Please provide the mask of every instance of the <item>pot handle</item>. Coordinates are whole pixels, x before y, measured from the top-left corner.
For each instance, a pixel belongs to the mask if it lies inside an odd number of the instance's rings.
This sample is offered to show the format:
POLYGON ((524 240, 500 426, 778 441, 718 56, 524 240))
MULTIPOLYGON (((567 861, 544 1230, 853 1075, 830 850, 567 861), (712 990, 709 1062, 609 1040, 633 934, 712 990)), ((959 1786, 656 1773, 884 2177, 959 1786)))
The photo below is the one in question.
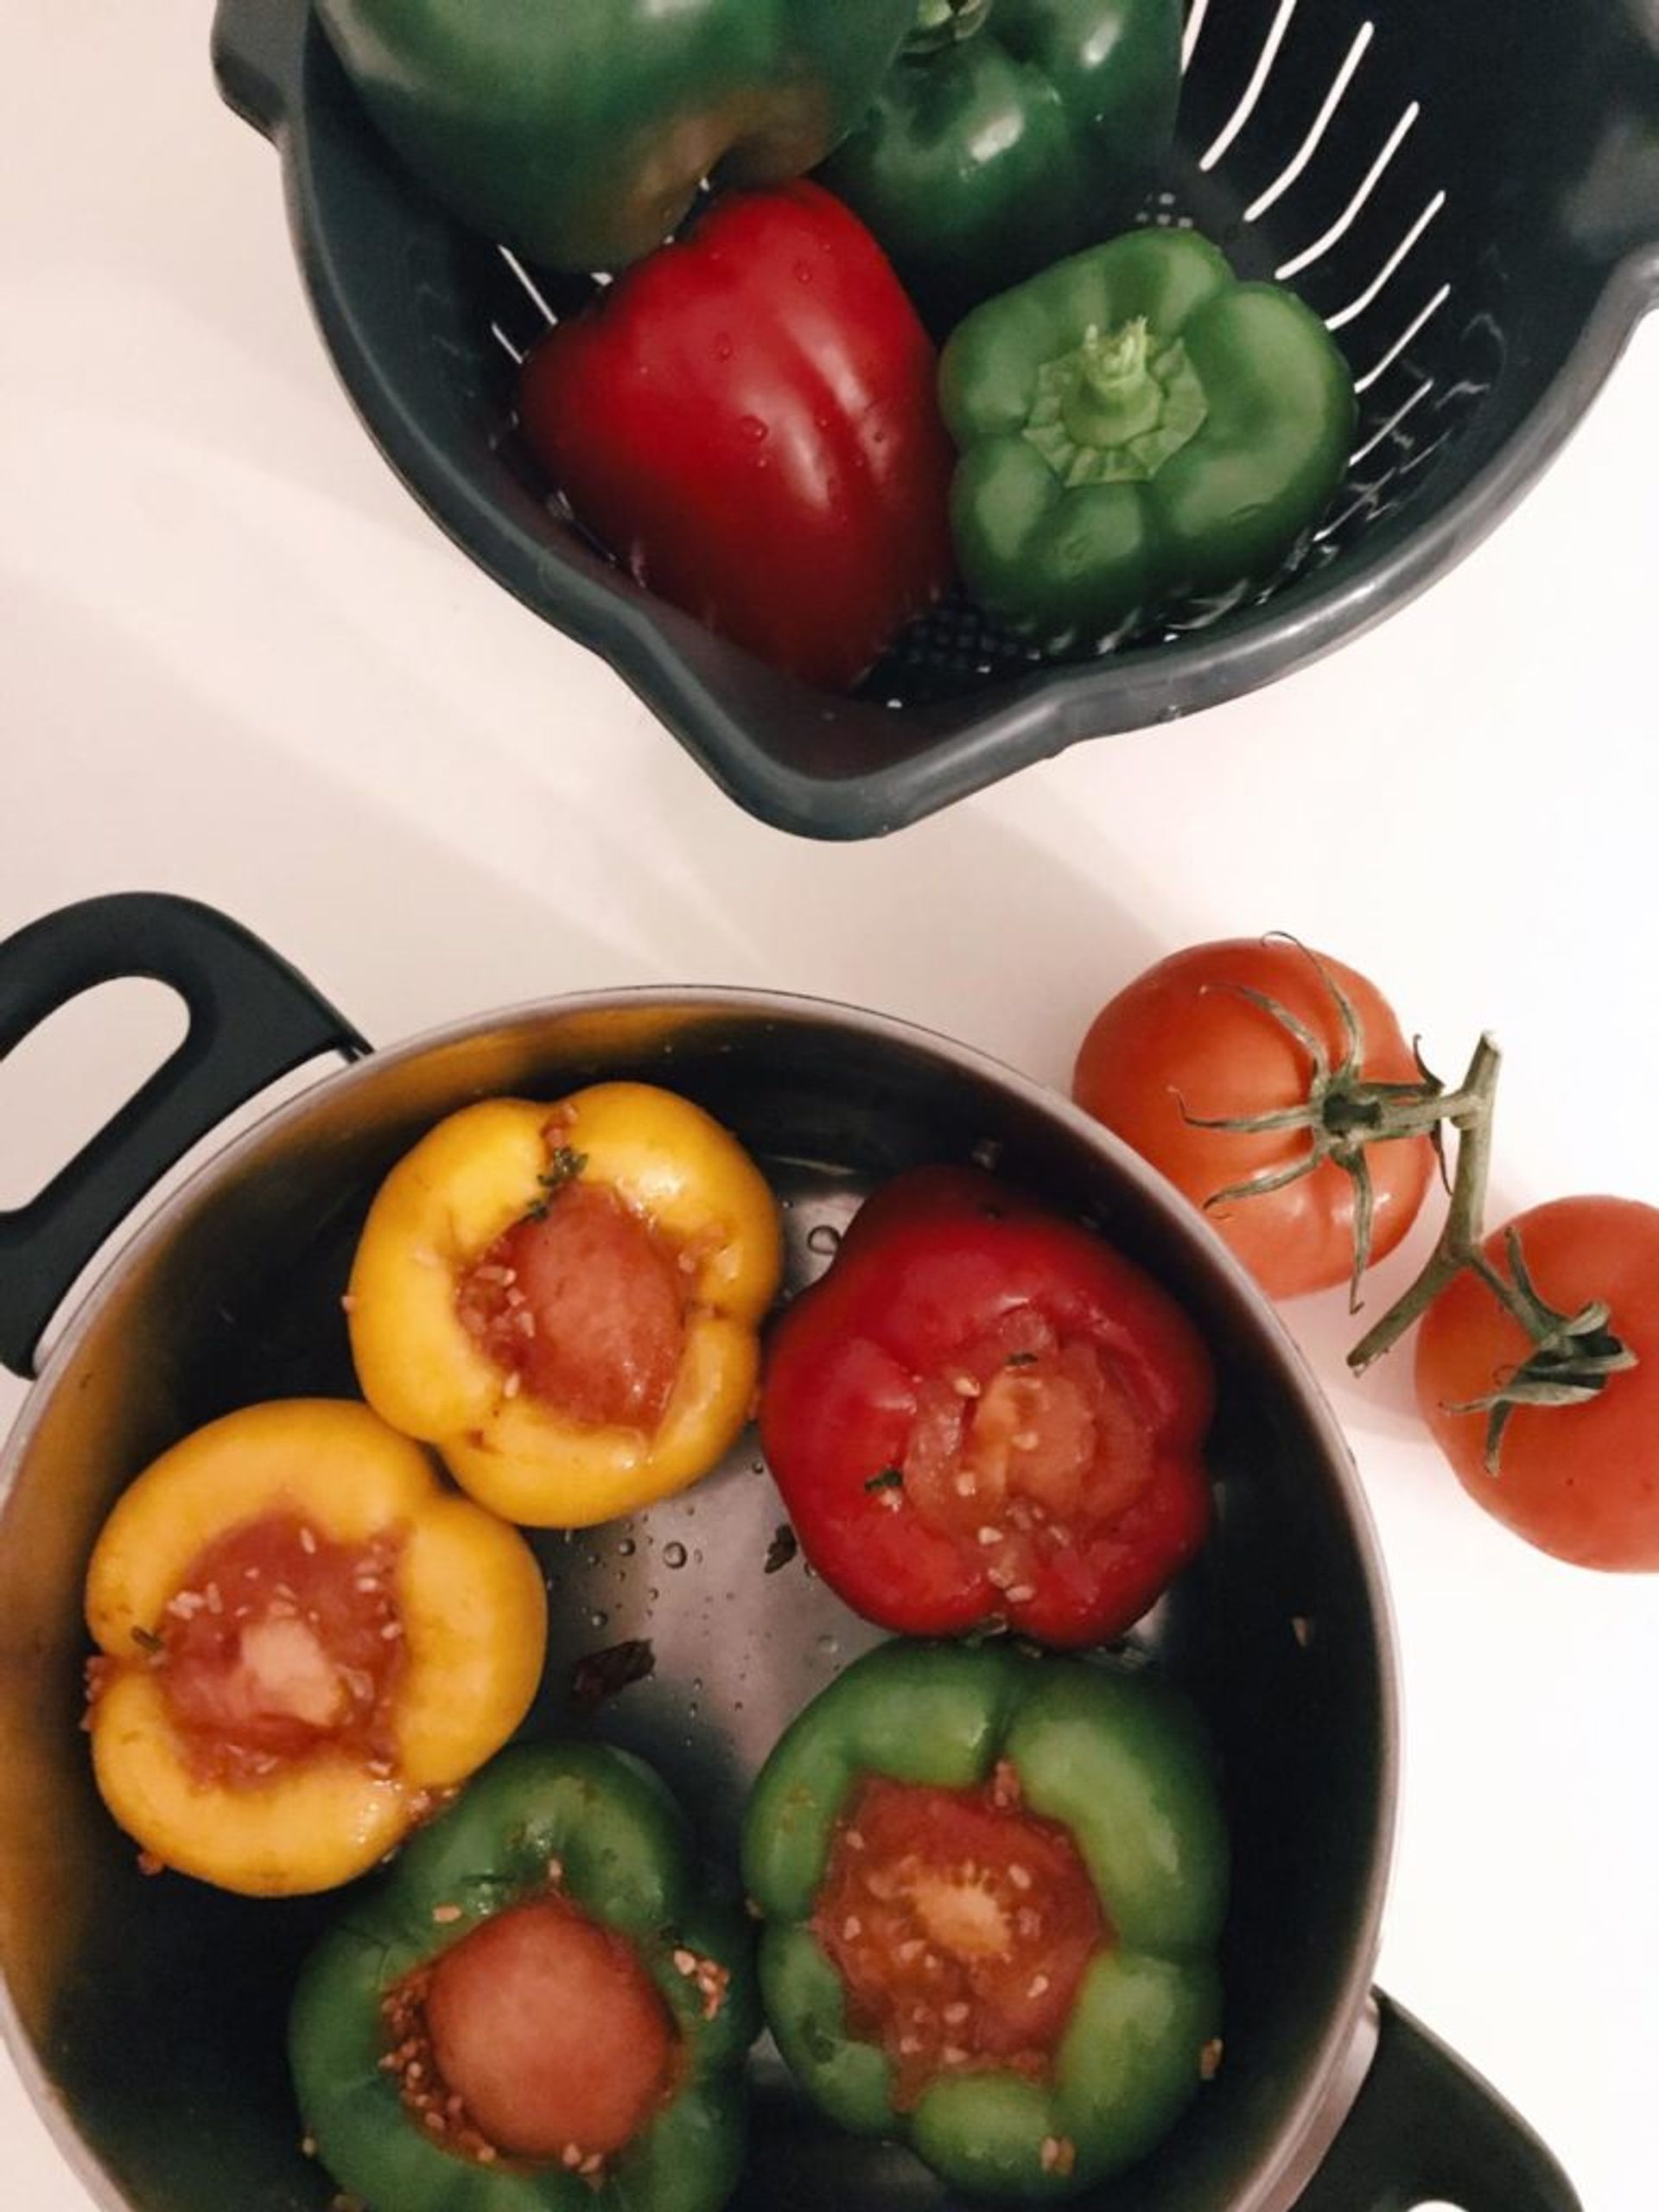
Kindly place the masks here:
POLYGON ((1446 2204, 1466 2212, 1581 2212, 1580 2199, 1554 2155, 1520 2116, 1473 2070, 1383 1993, 1375 1992, 1380 2037, 1368 2072, 1340 2133, 1311 2183, 1296 2202, 1295 2212, 1408 2212, 1410 2207, 1446 2204))
POLYGON ((20 1209, 0 1211, 0 1363, 29 1378, 41 1332, 82 1269, 149 1187, 194 1144, 267 1084, 312 1058, 334 1050, 353 1058, 370 1050, 365 1040, 302 976, 257 938, 213 909, 180 896, 137 893, 96 897, 52 912, 0 942, 0 1061, 43 1020, 88 988, 105 982, 147 976, 168 984, 185 1001, 190 1021, 184 1040, 155 1073, 34 1199, 20 1209))
POLYGON ((221 95, 231 108, 266 137, 275 137, 296 105, 310 0, 218 0, 209 44, 213 67, 221 95))

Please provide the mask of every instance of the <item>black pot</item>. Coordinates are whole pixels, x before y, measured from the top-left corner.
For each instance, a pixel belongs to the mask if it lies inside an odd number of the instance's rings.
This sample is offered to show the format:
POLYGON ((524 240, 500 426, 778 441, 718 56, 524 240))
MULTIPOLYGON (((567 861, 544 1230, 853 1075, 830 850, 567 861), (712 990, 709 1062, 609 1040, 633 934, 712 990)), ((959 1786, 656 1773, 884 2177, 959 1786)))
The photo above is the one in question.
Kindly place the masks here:
MULTIPOLYGON (((511 1010, 372 1056, 352 1027, 266 948, 211 910, 168 897, 100 898, 48 917, 0 945, 0 1054, 79 991, 116 976, 159 976, 187 1000, 191 1029, 179 1052, 31 1206, 0 1218, 0 1358, 27 1375, 43 1328, 84 1265, 165 1166, 264 1084, 323 1052, 355 1061, 270 1115, 196 1174, 130 1238, 63 1331, 0 1462, 0 1927, 7 2028, 18 2063, 73 2165, 105 2204, 150 2212, 321 2212, 332 2188, 303 2154, 283 2063, 283 2019, 295 1963, 337 1900, 245 1901, 172 1875, 147 1879, 97 1800, 80 1733, 81 1582, 91 1544, 118 1491, 159 1449, 200 1422, 256 1397, 353 1389, 340 1296, 364 1209, 384 1171, 440 1115, 486 1093, 556 1094, 603 1076, 658 1079, 699 1100, 761 1159, 785 1204, 793 1282, 870 1183, 922 1160, 993 1158, 1009 1178, 1097 1223, 1186 1303, 1218 1355, 1217 1529, 1202 1557, 1136 1633, 1202 1704, 1218 1742, 1236 1845, 1224 2065, 1162 2148, 1082 2207, 1090 2212, 1382 2212, 1442 2198, 1473 2212, 1575 2212, 1577 2198, 1549 2153, 1483 2082, 1371 1986, 1396 1789, 1396 1721, 1391 1631, 1371 1525, 1335 1420, 1263 1298, 1198 1218, 1141 1162, 1060 1098, 958 1046, 864 1013, 754 991, 619 991, 511 1010)), ((745 1784, 791 1713, 873 1636, 796 1562, 766 1571, 781 1508, 746 1438, 724 1468, 687 1496, 575 1539, 540 1538, 556 1623, 533 1729, 599 1733, 652 1758, 683 1795, 713 1851, 728 1848, 745 1784), (636 1635, 652 1639, 657 1671, 593 1713, 572 1708, 570 1670, 593 1648, 636 1635)), ((755 2058, 753 2152, 733 2212, 920 2212, 950 2200, 906 2153, 842 2138, 806 2109, 763 2044, 755 2058)))

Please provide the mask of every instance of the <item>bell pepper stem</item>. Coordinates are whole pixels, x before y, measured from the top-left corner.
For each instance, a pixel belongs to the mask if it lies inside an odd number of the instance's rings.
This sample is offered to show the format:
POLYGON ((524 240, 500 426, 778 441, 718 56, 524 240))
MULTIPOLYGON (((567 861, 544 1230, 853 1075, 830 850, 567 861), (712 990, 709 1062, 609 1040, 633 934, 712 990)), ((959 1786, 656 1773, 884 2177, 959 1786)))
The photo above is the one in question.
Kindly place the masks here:
POLYGON ((980 31, 990 11, 992 0, 918 0, 916 21, 901 49, 906 56, 926 54, 949 44, 967 40, 980 31))
POLYGON ((1358 1375, 1389 1350, 1465 1267, 1478 1272, 1511 1311, 1516 1311, 1512 1288, 1487 1265, 1480 1249, 1492 1139, 1492 1107, 1502 1054, 1492 1038, 1482 1035, 1458 1091, 1436 1102, 1435 1121, 1455 1128, 1459 1138, 1456 1165, 1446 1218, 1434 1251, 1413 1284, 1347 1354, 1347 1365, 1358 1375))
POLYGON ((1074 359, 1073 372, 1060 410, 1066 429, 1080 445, 1113 448, 1155 427, 1162 413, 1164 393, 1148 365, 1149 334, 1145 318, 1136 318, 1105 335, 1095 325, 1089 326, 1074 359))

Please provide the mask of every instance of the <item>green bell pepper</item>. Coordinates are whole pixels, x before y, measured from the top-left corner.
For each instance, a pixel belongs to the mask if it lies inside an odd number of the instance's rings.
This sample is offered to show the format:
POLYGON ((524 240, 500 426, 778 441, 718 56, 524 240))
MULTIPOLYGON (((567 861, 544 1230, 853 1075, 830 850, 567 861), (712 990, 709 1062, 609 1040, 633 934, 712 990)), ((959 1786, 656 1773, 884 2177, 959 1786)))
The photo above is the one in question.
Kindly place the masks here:
POLYGON ((640 1761, 603 1745, 512 1747, 482 1770, 455 1803, 410 1841, 378 1888, 363 1894, 305 1961, 290 2009, 289 2056, 301 2113, 317 2155, 336 2181, 373 2212, 715 2212, 736 2185, 744 2149, 743 2059, 759 2026, 748 1931, 741 1911, 710 1898, 699 1885, 683 1819, 664 1785, 640 1761), (674 2048, 667 2088, 639 2132, 609 2158, 532 2158, 501 2153, 448 2111, 421 2023, 422 1975, 497 1916, 550 1896, 623 1942, 659 1997, 674 2048))
POLYGON ((920 0, 918 23, 867 117, 831 157, 821 177, 867 221, 930 321, 944 329, 971 305, 1124 226, 1172 139, 1180 87, 1181 0, 920 0))
POLYGON ((972 312, 952 334, 940 361, 942 408, 960 450, 951 494, 953 534, 963 580, 982 606, 1049 653, 1096 650, 1157 619, 1212 617, 1269 583, 1300 549, 1344 477, 1357 410, 1347 364, 1318 317, 1290 292, 1272 283, 1237 282, 1222 252, 1192 232, 1145 230, 1074 256, 972 312))
POLYGON ((571 270, 613 270, 649 252, 680 223, 706 177, 748 185, 779 182, 814 167, 866 110, 914 17, 912 0, 317 0, 317 16, 381 133, 451 211, 470 226, 547 267, 571 270))
MULTIPOLYGON (((1218 2056, 1219 1986, 1213 1954, 1224 1910, 1229 1851, 1208 1752, 1190 1707, 1149 1671, 1037 1654, 1020 1646, 893 1643, 855 1663, 796 1719, 761 1770, 745 1817, 744 1872, 753 1905, 764 1917, 760 1972, 765 2014, 784 2058, 808 2094, 849 2131, 902 2139, 951 2184, 966 2190, 1024 2197, 1057 2197, 1094 2184, 1142 2156, 1171 2126, 1218 2056), (1087 1956, 1046 2064, 951 2050, 916 2095, 901 2100, 895 2057, 907 2044, 871 2027, 868 1992, 857 1999, 832 1955, 836 1934, 859 1934, 859 1919, 822 1921, 844 1909, 833 1879, 839 1853, 855 1847, 861 1871, 879 1849, 865 1810, 872 1776, 919 1787, 918 1822, 973 1821, 974 1859, 943 1871, 934 1847, 882 1865, 868 1893, 912 1895, 934 1927, 961 1927, 977 1940, 942 1971, 982 1977, 1017 1939, 998 1921, 993 1864, 1006 1856, 1004 1905, 1043 1904, 1048 1877, 1032 1878, 1045 1823, 1058 1827, 1097 1903, 1106 1933, 1087 1956), (1025 1826, 996 1840, 995 1805, 1015 1806, 1025 1826), (970 1891, 969 1919, 939 1914, 954 1885, 970 1891)), ((889 1946, 897 1959, 925 1949, 917 1940, 889 1946)), ((943 2014, 947 2021, 972 2009, 961 2000, 943 2014)), ((904 1995, 902 2021, 919 2020, 904 1995)), ((890 1944, 891 1925, 868 1931, 890 1944)))

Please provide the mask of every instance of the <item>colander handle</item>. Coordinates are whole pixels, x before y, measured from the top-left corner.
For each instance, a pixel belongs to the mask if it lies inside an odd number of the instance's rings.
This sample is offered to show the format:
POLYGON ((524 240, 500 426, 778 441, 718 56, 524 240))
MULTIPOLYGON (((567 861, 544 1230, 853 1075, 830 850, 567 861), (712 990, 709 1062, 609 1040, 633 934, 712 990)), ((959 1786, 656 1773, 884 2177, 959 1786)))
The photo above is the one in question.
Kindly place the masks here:
POLYGON ((292 111, 297 97, 310 0, 218 0, 211 36, 211 58, 218 86, 227 105, 267 137, 275 137, 292 111))
POLYGON ((82 1270, 162 1174, 233 1110, 291 1069, 330 1051, 354 1058, 370 1049, 363 1039, 297 972, 251 933, 207 906, 168 894, 121 893, 93 898, 49 914, 0 942, 0 1060, 54 1013, 99 982, 149 977, 169 986, 184 1000, 190 1020, 185 1039, 166 1061, 35 1198, 21 1208, 0 1211, 0 1364, 29 1377, 41 1333, 82 1270))
POLYGON ((1579 2197, 1557 2160, 1529 2126, 1468 2066, 1392 2000, 1376 1992, 1380 2037, 1369 2071, 1338 2138, 1294 2212, 1401 2212, 1401 2208, 1433 2202, 1456 2205, 1464 2212, 1583 2212, 1579 2197))

